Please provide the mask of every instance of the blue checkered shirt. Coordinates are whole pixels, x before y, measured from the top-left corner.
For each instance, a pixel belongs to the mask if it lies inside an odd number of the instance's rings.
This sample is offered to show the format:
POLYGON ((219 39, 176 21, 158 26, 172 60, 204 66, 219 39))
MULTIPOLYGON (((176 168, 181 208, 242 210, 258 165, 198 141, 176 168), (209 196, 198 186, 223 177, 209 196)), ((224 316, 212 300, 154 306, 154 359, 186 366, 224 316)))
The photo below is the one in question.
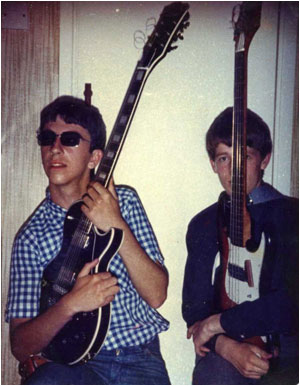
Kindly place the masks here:
MULTIPOLYGON (((57 255, 61 248, 63 236, 63 227, 66 211, 52 201, 48 192, 45 199, 16 237, 13 248, 10 278, 10 285, 6 310, 6 321, 15 318, 33 318, 39 314, 39 302, 41 290, 41 282, 43 271, 49 262, 57 255)), ((149 342, 159 333, 168 329, 169 323, 154 309, 149 306, 140 296, 134 287, 130 279, 126 267, 118 254, 111 260, 109 271, 118 278, 119 291, 112 303, 111 320, 110 328, 103 347, 109 350, 123 347, 134 346, 149 342)), ((152 260, 164 264, 156 239, 138 196, 133 190, 123 187, 117 187, 117 192, 122 215, 141 246, 152 260)))

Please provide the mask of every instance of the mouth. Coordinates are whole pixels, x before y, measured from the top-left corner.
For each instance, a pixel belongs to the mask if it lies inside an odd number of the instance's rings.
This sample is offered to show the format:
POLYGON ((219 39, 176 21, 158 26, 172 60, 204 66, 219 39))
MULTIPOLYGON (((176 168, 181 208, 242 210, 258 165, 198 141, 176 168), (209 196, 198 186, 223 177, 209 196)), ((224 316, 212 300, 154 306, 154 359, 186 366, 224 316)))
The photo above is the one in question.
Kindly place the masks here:
POLYGON ((65 167, 67 166, 63 163, 57 162, 53 162, 50 164, 50 168, 53 169, 60 169, 65 167))

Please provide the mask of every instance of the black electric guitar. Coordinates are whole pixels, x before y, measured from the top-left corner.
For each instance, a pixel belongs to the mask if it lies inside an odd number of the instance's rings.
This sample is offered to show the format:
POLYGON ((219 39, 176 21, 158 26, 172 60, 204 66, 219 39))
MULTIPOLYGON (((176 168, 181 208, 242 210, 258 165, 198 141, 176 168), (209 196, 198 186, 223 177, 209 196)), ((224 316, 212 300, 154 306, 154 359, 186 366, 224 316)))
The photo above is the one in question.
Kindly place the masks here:
MULTIPOLYGON (((122 230, 112 229, 106 233, 102 232, 96 228, 80 210, 82 203, 81 201, 71 206, 67 213, 64 228, 64 236, 61 250, 57 256, 45 269, 42 284, 42 291, 40 307, 42 313, 57 302, 60 298, 71 290, 79 272, 86 263, 98 257, 99 263, 92 273, 104 272, 108 270, 110 262, 120 248, 123 236, 122 230)), ((146 80, 153 69, 166 55, 170 51, 176 48, 172 44, 179 39, 183 38, 182 33, 189 24, 188 4, 175 2, 165 7, 153 31, 149 37, 143 49, 142 57, 137 64, 111 134, 102 159, 96 174, 95 179, 105 187, 107 187, 119 156, 143 90, 146 80)), ((110 324, 110 304, 90 312, 76 314, 70 322, 66 324, 43 351, 43 356, 54 361, 71 365, 89 360, 99 352, 105 340, 110 324)))
MULTIPOLYGON (((235 48, 234 91, 233 125, 232 132, 232 173, 231 182, 232 194, 229 201, 225 191, 221 195, 219 201, 220 214, 219 219, 219 241, 221 253, 221 275, 220 306, 223 311, 245 301, 251 301, 259 298, 259 281, 265 249, 264 234, 259 245, 255 245, 251 237, 251 219, 246 205, 247 179, 246 171, 247 153, 246 134, 247 100, 247 66, 248 50, 253 37, 260 25, 261 7, 261 2, 253 2, 249 1, 235 7, 233 11, 233 17, 235 48)), ((251 342, 263 348, 264 343, 261 337, 251 338, 251 342)))

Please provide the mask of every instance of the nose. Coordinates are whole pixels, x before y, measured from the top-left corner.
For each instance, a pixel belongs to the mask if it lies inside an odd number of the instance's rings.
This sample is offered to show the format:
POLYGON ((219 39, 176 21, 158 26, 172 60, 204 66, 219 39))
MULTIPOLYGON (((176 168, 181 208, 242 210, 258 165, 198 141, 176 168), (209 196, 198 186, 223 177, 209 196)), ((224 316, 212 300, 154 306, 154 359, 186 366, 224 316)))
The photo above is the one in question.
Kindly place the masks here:
POLYGON ((50 146, 50 150, 53 154, 55 153, 59 153, 63 151, 63 149, 62 145, 60 141, 60 137, 58 135, 55 139, 55 141, 51 147, 50 146))

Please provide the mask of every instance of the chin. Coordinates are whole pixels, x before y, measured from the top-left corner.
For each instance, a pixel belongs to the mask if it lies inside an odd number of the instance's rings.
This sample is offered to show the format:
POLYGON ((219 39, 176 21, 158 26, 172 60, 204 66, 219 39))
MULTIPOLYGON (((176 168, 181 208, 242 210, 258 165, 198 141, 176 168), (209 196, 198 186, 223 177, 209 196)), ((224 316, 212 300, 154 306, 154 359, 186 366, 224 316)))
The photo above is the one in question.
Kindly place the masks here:
POLYGON ((226 191, 227 195, 231 196, 232 193, 231 186, 229 187, 223 186, 224 190, 226 191))
POLYGON ((50 184, 59 186, 60 185, 64 185, 68 182, 65 178, 58 176, 50 176, 49 179, 50 184))

